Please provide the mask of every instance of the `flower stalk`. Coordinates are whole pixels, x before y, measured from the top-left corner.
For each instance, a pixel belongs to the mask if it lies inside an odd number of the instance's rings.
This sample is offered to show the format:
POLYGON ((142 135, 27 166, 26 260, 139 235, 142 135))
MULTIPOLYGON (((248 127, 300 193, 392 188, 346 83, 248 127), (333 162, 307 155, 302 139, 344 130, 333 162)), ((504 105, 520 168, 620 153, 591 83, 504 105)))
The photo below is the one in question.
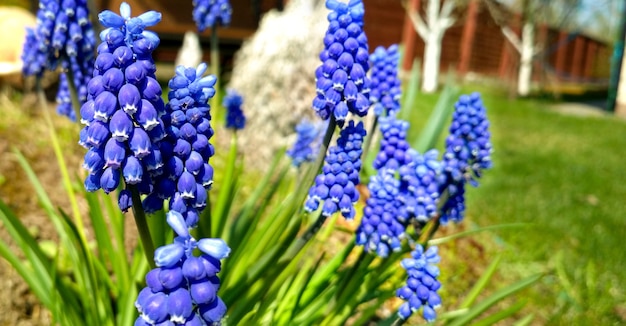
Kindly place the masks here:
POLYGON ((139 192, 135 185, 128 185, 128 189, 130 190, 132 198, 132 210, 134 218, 140 237, 144 249, 144 253, 149 264, 151 269, 155 268, 154 255, 155 247, 152 240, 145 213, 139 192))

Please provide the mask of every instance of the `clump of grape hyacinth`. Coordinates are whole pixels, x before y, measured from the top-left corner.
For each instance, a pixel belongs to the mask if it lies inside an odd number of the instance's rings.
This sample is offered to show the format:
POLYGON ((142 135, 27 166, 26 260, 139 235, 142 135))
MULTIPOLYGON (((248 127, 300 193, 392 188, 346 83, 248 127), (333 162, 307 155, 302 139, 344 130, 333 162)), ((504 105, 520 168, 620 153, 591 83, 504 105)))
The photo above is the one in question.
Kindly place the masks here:
POLYGON ((198 28, 199 32, 202 32, 208 28, 213 28, 219 25, 226 26, 230 25, 232 13, 232 8, 230 2, 227 0, 193 0, 193 19, 198 28))
POLYGON ((326 7, 333 11, 328 15, 329 27, 324 38, 324 49, 320 55, 322 63, 315 71, 317 95, 313 101, 312 107, 323 120, 329 119, 332 114, 341 127, 350 112, 359 116, 365 116, 370 105, 368 98, 370 87, 370 78, 366 75, 369 68, 369 57, 367 37, 363 31, 364 6, 361 0, 351 0, 348 4, 333 0, 326 0, 326 7))
POLYGON ((28 28, 22 56, 24 75, 41 77, 46 70, 55 71, 60 64, 62 68, 57 99, 59 105, 57 111, 73 120, 76 120, 76 113, 72 110, 68 75, 73 76, 71 81, 76 87, 78 99, 81 105, 87 100, 87 90, 86 86, 92 75, 95 45, 95 34, 89 18, 89 12, 86 0, 42 0, 39 4, 39 9, 37 13, 37 24, 34 29, 28 28))
POLYGON ((170 199, 169 208, 182 214, 189 227, 193 227, 197 224, 200 212, 206 207, 207 191, 213 185, 213 168, 208 162, 214 154, 214 147, 209 142, 214 133, 211 123, 209 99, 215 95, 214 87, 216 80, 214 75, 203 76, 208 66, 203 63, 196 68, 177 67, 176 74, 169 82, 170 91, 168 95, 167 114, 164 118, 168 125, 167 136, 162 143, 162 154, 165 165, 164 172, 156 181, 156 191, 145 199, 144 206, 149 213, 160 209, 164 199, 170 199))
POLYGON ((363 139, 366 133, 362 121, 355 125, 354 121, 350 121, 348 125, 342 129, 336 146, 332 146, 325 158, 325 164, 322 169, 322 174, 318 175, 315 180, 315 184, 311 187, 305 204, 305 209, 309 212, 317 210, 321 202, 323 202, 322 211, 322 215, 327 217, 339 211, 345 218, 352 219, 355 215, 355 210, 353 206, 359 198, 359 194, 355 186, 359 184, 359 174, 361 166, 361 159, 363 139))
POLYGON ((147 285, 139 294, 135 304, 140 314, 134 325, 218 325, 224 316, 227 309, 224 303, 217 295, 220 285, 220 280, 216 274, 222 269, 220 260, 225 258, 229 255, 230 249, 223 240, 211 238, 196 240, 190 235, 188 227, 182 215, 174 211, 170 211, 167 215, 167 221, 177 235, 173 243, 159 248, 155 251, 154 260, 157 267, 148 272, 145 279, 147 285), (201 252, 200 257, 194 254, 195 248, 201 252))
POLYGON ((410 160, 408 153, 410 146, 406 140, 407 132, 409 125, 406 121, 398 119, 393 114, 388 116, 379 118, 379 127, 382 134, 382 138, 380 144, 380 150, 373 163, 374 169, 380 169, 384 167, 397 170, 402 166, 407 164, 410 160))
POLYGON ((400 298, 405 301, 400 307, 398 311, 398 316, 404 320, 408 319, 413 313, 422 309, 422 315, 426 321, 431 322, 435 320, 436 316, 435 309, 441 305, 441 299, 437 293, 441 285, 437 278, 439 275, 439 269, 435 264, 439 263, 440 259, 436 246, 430 246, 425 252, 423 247, 419 243, 411 254, 411 258, 406 258, 402 260, 401 265, 406 271, 408 275, 406 285, 397 290, 396 295, 400 298))
POLYGON ((292 165, 297 167, 306 162, 310 162, 314 161, 323 140, 323 135, 329 125, 323 121, 312 122, 304 118, 295 128, 297 136, 296 140, 292 148, 289 149, 286 153, 292 160, 292 165))
POLYGON ((424 223, 434 217, 437 213, 437 207, 440 195, 439 188, 439 176, 441 172, 441 165, 438 159, 438 154, 437 150, 430 150, 422 155, 412 149, 407 152, 411 160, 405 165, 399 168, 399 173, 402 181, 400 192, 398 199, 402 204, 399 214, 401 220, 409 220, 413 218, 419 222, 424 223))
POLYGON ((376 116, 396 114, 400 110, 401 87, 397 69, 399 60, 398 46, 395 44, 386 49, 381 46, 377 47, 374 52, 369 56, 372 63, 371 84, 371 90, 369 98, 373 106, 376 116))
POLYGON ((237 130, 243 129, 245 127, 246 119, 243 112, 242 108, 243 102, 243 98, 236 90, 232 89, 228 89, 226 95, 223 100, 223 106, 227 109, 226 122, 226 128, 237 130))
POLYGON ((401 247, 401 240, 405 237, 406 221, 402 221, 398 219, 398 209, 401 204, 397 199, 400 191, 400 180, 396 179, 394 174, 394 170, 385 168, 378 170, 377 175, 371 176, 368 187, 371 196, 367 199, 362 218, 361 223, 356 232, 356 244, 364 246, 366 251, 370 252, 374 252, 381 257, 387 257, 391 251, 398 251, 401 247))
POLYGON ((155 66, 151 56, 152 51, 159 45, 159 37, 152 32, 144 31, 144 27, 153 26, 161 20, 161 14, 153 10, 131 19, 129 5, 123 2, 120 8, 121 16, 107 10, 99 14, 100 22, 107 28, 100 35, 102 42, 99 46, 93 77, 87 86, 88 92, 88 100, 81 108, 81 122, 86 125, 80 133, 80 143, 88 149, 83 166, 90 172, 85 181, 85 186, 88 191, 102 189, 107 193, 114 191, 123 179, 125 187, 120 194, 120 209, 127 210, 132 203, 129 186, 136 186, 139 193, 147 194, 153 191, 152 179, 163 172, 163 164, 159 144, 165 135, 165 127, 161 117, 165 112, 165 106, 161 97, 161 88, 155 77, 155 66))
POLYGON ((470 95, 462 95, 456 104, 450 128, 450 133, 446 140, 446 150, 443 157, 443 164, 444 177, 440 182, 440 188, 448 190, 449 198, 442 209, 443 213, 440 220, 443 225, 449 221, 460 222, 464 215, 464 187, 467 182, 475 186, 479 185, 477 179, 481 177, 482 171, 492 167, 491 155, 492 151, 489 128, 489 122, 486 116, 486 110, 478 93, 474 93, 470 95))

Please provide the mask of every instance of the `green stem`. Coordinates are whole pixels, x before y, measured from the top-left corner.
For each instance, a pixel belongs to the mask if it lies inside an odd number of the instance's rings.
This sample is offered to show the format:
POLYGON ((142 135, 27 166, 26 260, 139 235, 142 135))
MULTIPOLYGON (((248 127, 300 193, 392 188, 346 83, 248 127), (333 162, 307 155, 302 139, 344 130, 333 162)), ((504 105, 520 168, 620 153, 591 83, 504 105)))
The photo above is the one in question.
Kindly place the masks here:
POLYGON ((41 83, 41 78, 36 78, 36 90, 39 103, 42 108, 44 118, 49 128, 50 139, 52 142, 54 152, 58 162, 62 177, 61 179, 67 192, 70 201, 75 222, 83 244, 87 247, 87 241, 84 233, 85 228, 76 197, 71 181, 70 177, 62 150, 54 128, 54 124, 50 115, 46 100, 41 83))
POLYGON ((392 324, 391 326, 398 326, 402 325, 406 323, 406 320, 398 317, 392 324))
POLYGON ((432 238, 434 234, 438 229, 440 225, 440 218, 444 212, 441 211, 443 207, 449 198, 449 192, 446 187, 445 190, 441 192, 441 196, 439 197, 438 208, 438 212, 422 230, 424 232, 419 235, 419 239, 418 243, 424 247, 426 247, 428 243, 432 238))
POLYGON ((323 165, 327 152, 330 143, 333 135, 336 128, 336 121, 335 116, 331 114, 328 126, 326 131, 317 157, 314 165, 316 173, 319 173, 323 165))
POLYGON ((74 111, 76 118, 76 122, 79 123, 81 118, 80 109, 82 105, 78 97, 77 88, 74 82, 74 73, 71 67, 69 67, 66 73, 66 77, 68 84, 72 107, 74 111))
MULTIPOLYGON (((319 230, 327 218, 320 213, 314 223, 309 227, 305 233, 301 236, 291 245, 286 253, 280 261, 292 259, 319 230)), ((331 115, 328 126, 323 139, 314 167, 317 175, 322 168, 327 151, 336 127, 336 121, 334 115, 331 115)))
POLYGON ((219 44, 219 40, 217 30, 217 24, 212 26, 211 33, 211 42, 210 58, 211 74, 215 76, 217 80, 214 86, 215 94, 211 100, 211 108, 215 111, 220 104, 220 67, 219 44))
POLYGON ((368 158, 369 150, 371 146, 374 136, 378 122, 378 116, 375 116, 374 121, 366 137, 365 143, 363 147, 363 151, 362 158, 365 160, 369 159, 368 158))
POLYGON ((139 232, 140 238, 143 245, 145 255, 148 262, 151 268, 155 268, 154 255, 155 248, 151 237, 145 213, 143 209, 142 202, 137 187, 134 185, 127 185, 129 190, 131 191, 132 201, 132 208, 133 214, 137 228, 139 232))

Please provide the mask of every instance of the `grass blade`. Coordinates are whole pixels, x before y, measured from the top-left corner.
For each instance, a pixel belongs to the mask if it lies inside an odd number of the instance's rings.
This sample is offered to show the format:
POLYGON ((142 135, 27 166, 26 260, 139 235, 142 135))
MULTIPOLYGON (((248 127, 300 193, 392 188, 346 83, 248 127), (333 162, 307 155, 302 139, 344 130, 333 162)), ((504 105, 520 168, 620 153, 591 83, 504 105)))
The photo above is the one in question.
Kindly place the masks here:
POLYGON ((468 311, 468 313, 452 321, 448 326, 455 326, 464 325, 473 320, 489 308, 503 299, 533 284, 543 277, 541 273, 529 277, 506 287, 506 288, 500 290, 479 303, 468 311))
POLYGON ((460 305, 460 309, 469 308, 474 302, 483 289, 485 288, 491 278, 494 274, 499 264, 502 259, 502 254, 496 257, 485 271, 481 277, 471 290, 465 299, 460 305))
POLYGON ((413 141, 412 146, 414 148, 421 153, 423 153, 430 149, 435 147, 441 133, 444 128, 451 118, 450 118, 454 109, 454 103, 458 94, 458 89, 449 83, 447 83, 440 95, 435 107, 428 120, 419 137, 413 141))
POLYGON ((471 326, 486 326, 493 325, 500 321, 509 317, 516 313, 523 308, 526 303, 526 300, 522 300, 517 302, 511 306, 503 310, 497 312, 475 323, 471 324, 471 326))

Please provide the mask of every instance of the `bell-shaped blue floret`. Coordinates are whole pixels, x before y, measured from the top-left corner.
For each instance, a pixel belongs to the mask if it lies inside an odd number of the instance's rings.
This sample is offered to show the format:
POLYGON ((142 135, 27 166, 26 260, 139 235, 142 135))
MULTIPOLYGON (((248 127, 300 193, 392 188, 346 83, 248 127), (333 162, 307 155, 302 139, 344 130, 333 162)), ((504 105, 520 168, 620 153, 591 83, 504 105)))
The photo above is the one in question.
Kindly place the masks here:
POLYGON ((155 264, 160 267, 169 267, 173 266, 180 261, 184 254, 184 248, 179 244, 176 243, 172 244, 157 248, 154 255, 155 264))
POLYGON ((220 260, 226 258, 230 254, 230 249, 226 243, 221 239, 216 238, 214 239, 202 239, 198 241, 198 247, 201 251, 210 256, 220 260))

